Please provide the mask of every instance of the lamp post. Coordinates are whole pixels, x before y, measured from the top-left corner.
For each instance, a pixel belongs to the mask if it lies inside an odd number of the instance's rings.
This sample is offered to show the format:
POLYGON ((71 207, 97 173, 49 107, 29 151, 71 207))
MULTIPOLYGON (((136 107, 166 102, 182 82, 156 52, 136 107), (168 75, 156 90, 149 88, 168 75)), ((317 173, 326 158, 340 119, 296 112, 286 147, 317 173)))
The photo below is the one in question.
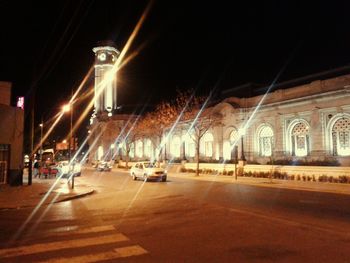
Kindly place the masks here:
POLYGON ((240 128, 238 132, 239 132, 239 135, 241 139, 241 153, 240 160, 242 161, 246 161, 245 154, 244 155, 244 150, 243 135, 244 137, 246 130, 245 132, 245 128, 240 128))
MULTIPOLYGON (((72 103, 68 103, 70 104, 65 104, 63 107, 63 112, 70 112, 70 128, 68 145, 69 149, 69 164, 71 168, 71 155, 72 139, 72 135, 73 111, 73 107, 72 103)), ((74 189, 74 170, 73 168, 72 181, 72 189, 74 189)), ((74 141, 73 144, 74 146, 74 141)))
POLYGON ((43 146, 43 122, 42 120, 40 124, 39 124, 41 132, 40 139, 40 162, 42 162, 43 146))

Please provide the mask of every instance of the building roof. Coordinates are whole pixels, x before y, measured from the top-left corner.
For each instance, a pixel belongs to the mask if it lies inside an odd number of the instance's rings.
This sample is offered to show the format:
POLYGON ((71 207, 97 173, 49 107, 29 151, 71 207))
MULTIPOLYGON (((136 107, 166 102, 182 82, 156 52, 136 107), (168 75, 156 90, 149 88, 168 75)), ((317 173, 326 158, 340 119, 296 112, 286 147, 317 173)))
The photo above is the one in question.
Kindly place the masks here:
POLYGON ((228 89, 222 91, 220 95, 221 99, 224 99, 230 97, 250 97, 264 94, 270 87, 270 92, 281 89, 285 89, 289 88, 303 85, 311 82, 317 80, 323 80, 333 78, 344 75, 350 74, 350 64, 345 66, 325 71, 320 72, 297 78, 277 83, 272 86, 267 84, 248 83, 244 84, 228 89))

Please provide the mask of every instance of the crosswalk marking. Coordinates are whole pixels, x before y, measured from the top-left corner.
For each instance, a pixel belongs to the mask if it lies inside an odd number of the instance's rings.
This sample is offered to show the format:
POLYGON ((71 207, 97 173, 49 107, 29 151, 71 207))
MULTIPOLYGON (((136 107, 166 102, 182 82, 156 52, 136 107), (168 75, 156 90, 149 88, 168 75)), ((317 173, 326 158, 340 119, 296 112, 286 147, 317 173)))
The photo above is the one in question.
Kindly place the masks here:
POLYGON ((75 248, 79 248, 94 245, 98 245, 119 242, 129 240, 127 237, 122 234, 118 233, 119 234, 115 234, 97 237, 77 239, 75 240, 57 241, 55 242, 43 243, 31 245, 12 248, 4 249, 0 249, 0 257, 9 257, 20 256, 39 253, 58 250, 64 249, 75 248))
POLYGON ((87 233, 94 233, 106 231, 116 230, 115 226, 111 225, 106 225, 104 226, 100 226, 90 227, 88 228, 75 230, 74 233, 84 234, 87 233))
POLYGON ((147 252, 147 251, 140 246, 136 245, 132 246, 124 247, 114 249, 120 256, 121 257, 125 257, 141 255, 149 252, 147 252))
POLYGON ((68 262, 73 263, 89 263, 101 261, 106 260, 110 260, 114 259, 127 257, 136 256, 148 253, 146 250, 141 247, 137 245, 133 246, 132 246, 117 248, 112 251, 102 253, 98 253, 85 255, 66 258, 62 257, 63 258, 49 259, 51 260, 41 262, 41 263, 45 262, 56 263, 64 263, 68 262))

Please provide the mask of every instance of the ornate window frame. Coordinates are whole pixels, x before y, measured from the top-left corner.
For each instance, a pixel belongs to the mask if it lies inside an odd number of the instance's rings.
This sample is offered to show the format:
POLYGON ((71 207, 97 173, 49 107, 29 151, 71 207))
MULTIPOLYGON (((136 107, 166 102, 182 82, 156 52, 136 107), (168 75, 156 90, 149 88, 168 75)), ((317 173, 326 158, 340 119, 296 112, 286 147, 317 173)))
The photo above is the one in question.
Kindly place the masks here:
MULTIPOLYGON (((275 134, 274 129, 272 125, 268 123, 261 123, 256 130, 255 137, 255 149, 258 155, 262 157, 269 157, 273 155, 274 148, 275 142, 275 134), (265 154, 262 152, 261 143, 261 134, 264 129, 266 129, 266 128, 270 129, 272 133, 272 135, 270 141, 270 150, 271 150, 270 154, 265 154)), ((267 135, 266 137, 268 137, 267 135)))
POLYGON ((346 118, 350 120, 350 114, 346 113, 337 113, 330 119, 326 127, 326 143, 327 151, 330 155, 341 156, 339 157, 345 156, 349 156, 350 154, 339 154, 335 151, 332 133, 333 132, 333 128, 336 123, 339 119, 346 118))
POLYGON ((303 157, 308 156, 311 151, 311 141, 310 143, 311 137, 311 127, 309 123, 309 122, 304 119, 300 118, 295 118, 297 119, 294 119, 289 123, 286 134, 286 139, 287 137, 286 144, 286 149, 289 154, 298 157, 303 157), (305 137, 306 149, 306 153, 305 155, 301 155, 293 154, 293 150, 292 134, 294 127, 299 123, 301 123, 307 126, 308 130, 308 135, 309 136, 305 137))

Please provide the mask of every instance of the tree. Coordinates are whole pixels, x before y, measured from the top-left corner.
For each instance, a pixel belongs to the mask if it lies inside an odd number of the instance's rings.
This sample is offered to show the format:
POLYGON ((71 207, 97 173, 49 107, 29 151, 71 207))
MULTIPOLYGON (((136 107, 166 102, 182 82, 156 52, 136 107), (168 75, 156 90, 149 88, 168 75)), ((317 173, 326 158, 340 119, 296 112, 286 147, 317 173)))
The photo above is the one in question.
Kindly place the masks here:
POLYGON ((134 143, 138 136, 140 136, 141 131, 139 127, 140 116, 135 117, 137 118, 131 119, 129 120, 121 131, 119 135, 119 140, 121 143, 123 151, 124 149, 125 155, 126 169, 128 169, 128 164, 130 157, 130 152, 134 143))
MULTIPOLYGON (((201 141, 203 137, 213 125, 213 124, 218 122, 218 120, 216 114, 213 114, 212 109, 209 109, 201 111, 201 109, 196 109, 198 110, 193 109, 193 118, 187 120, 189 128, 188 127, 188 132, 190 136, 194 142, 196 151, 195 150, 196 172, 196 176, 199 176, 199 169, 200 153, 200 149, 201 141)), ((188 114, 186 117, 190 116, 188 114)))
POLYGON ((177 107, 179 110, 182 109, 182 119, 184 123, 187 123, 188 129, 188 133, 194 142, 196 151, 195 150, 196 172, 196 176, 199 176, 200 146, 201 140, 203 137, 214 124, 218 124, 222 116, 218 113, 214 112, 213 107, 206 108, 209 101, 211 97, 210 94, 207 98, 203 97, 198 97, 193 95, 193 91, 186 91, 188 92, 179 93, 176 99, 177 103, 177 107))
POLYGON ((162 139, 166 129, 173 124, 177 117, 177 109, 174 103, 165 102, 161 102, 161 103, 157 105, 155 110, 146 114, 140 121, 138 124, 138 128, 141 137, 149 138, 152 142, 153 147, 158 149, 156 149, 157 156, 154 156, 158 159, 160 159, 164 146, 162 142, 162 139))

